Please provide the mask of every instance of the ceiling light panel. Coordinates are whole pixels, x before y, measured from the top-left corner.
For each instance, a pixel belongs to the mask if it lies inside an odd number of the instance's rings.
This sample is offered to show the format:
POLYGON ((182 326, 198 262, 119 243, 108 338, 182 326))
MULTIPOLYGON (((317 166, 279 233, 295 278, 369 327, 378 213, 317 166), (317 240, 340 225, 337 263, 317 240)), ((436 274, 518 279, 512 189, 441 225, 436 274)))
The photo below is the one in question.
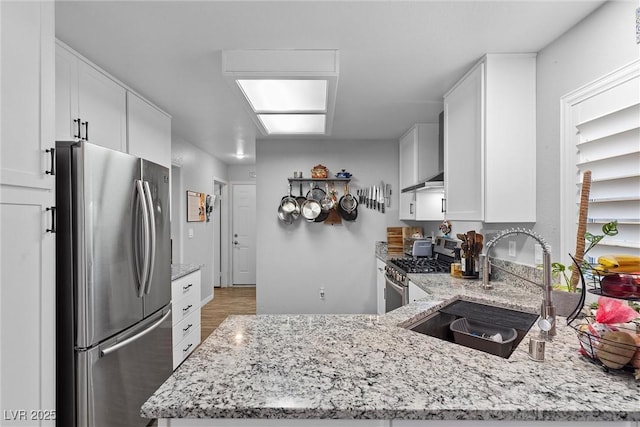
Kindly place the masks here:
POLYGON ((269 135, 282 134, 321 134, 325 133, 326 121, 326 116, 323 114, 258 114, 259 119, 269 135))
POLYGON ((237 82, 254 111, 258 113, 311 112, 327 112, 327 80, 273 79, 242 79, 237 82))

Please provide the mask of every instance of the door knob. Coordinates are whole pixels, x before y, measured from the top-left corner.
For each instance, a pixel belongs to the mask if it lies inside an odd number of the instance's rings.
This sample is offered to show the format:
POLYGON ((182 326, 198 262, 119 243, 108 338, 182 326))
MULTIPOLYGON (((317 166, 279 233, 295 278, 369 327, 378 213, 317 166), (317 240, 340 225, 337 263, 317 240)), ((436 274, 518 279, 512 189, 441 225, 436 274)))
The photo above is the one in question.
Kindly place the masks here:
POLYGON ((234 234, 234 237, 237 238, 238 236, 238 234, 234 234))
POLYGON ((239 244, 238 241, 234 241, 234 245, 238 245, 239 244))

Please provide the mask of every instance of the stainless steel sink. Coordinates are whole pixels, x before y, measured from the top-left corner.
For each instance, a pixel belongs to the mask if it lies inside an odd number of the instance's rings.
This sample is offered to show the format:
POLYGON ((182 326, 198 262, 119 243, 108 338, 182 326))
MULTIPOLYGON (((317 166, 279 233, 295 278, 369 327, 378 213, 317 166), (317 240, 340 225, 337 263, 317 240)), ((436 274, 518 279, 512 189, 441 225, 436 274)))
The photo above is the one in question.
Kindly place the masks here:
POLYGON ((510 348, 506 349, 498 349, 496 345, 487 345, 486 338, 478 337, 478 345, 471 344, 470 347, 508 359, 515 349, 533 325, 539 316, 534 314, 487 304, 462 300, 456 300, 422 319, 404 327, 418 333, 423 334, 453 343, 457 342, 450 328, 451 323, 455 320, 463 317, 487 324, 505 328, 512 328, 516 330, 517 336, 515 340, 509 344, 510 348))

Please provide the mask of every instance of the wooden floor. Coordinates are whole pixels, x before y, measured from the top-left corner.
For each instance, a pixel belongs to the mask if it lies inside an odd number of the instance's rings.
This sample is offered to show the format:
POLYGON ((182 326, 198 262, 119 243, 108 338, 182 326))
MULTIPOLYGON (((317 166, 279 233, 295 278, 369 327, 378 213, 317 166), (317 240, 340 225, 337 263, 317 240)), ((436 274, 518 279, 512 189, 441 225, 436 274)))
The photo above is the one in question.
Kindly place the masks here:
POLYGON ((256 290, 255 286, 234 286, 236 287, 214 288, 214 299, 201 308, 201 336, 203 341, 210 333, 220 325, 228 315, 235 314, 256 314, 256 290))

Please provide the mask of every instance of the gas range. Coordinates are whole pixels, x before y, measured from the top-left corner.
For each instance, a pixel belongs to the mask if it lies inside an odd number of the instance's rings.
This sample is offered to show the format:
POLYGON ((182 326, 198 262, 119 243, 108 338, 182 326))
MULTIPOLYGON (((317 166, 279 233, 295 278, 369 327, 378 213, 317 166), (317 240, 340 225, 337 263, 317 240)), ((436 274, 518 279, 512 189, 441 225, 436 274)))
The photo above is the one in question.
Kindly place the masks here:
POLYGON ((385 269, 386 277, 401 286, 408 286, 407 274, 416 274, 447 273, 450 271, 450 265, 454 261, 456 249, 460 248, 461 241, 438 236, 433 249, 433 257, 413 257, 393 258, 387 261, 385 269))

